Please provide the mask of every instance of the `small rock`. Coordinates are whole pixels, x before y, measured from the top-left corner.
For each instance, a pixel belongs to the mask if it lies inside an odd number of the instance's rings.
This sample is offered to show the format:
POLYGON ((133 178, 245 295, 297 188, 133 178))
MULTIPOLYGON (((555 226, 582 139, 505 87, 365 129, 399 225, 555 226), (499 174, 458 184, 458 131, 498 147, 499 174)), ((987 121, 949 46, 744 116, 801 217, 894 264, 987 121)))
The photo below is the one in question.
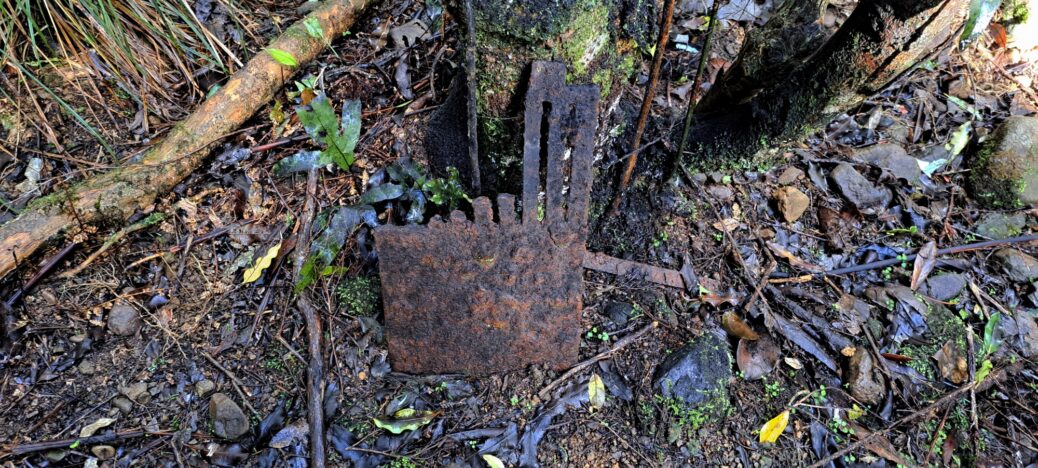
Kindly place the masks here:
POLYGON ((117 335, 128 336, 136 334, 141 329, 142 323, 138 311, 132 306, 125 304, 115 304, 109 313, 108 322, 108 328, 117 335))
POLYGON ((980 235, 995 240, 1004 239, 1020 235, 1026 224, 1026 216, 1022 213, 1018 213, 1011 215, 995 212, 984 215, 973 228, 980 235))
POLYGON ((1019 351, 1024 358, 1033 358, 1038 357, 1038 311, 1034 310, 1017 310, 1012 317, 1004 317, 1000 322, 1005 342, 1019 351))
POLYGON ((728 201, 732 199, 734 195, 733 189, 729 187, 721 185, 711 185, 706 188, 706 191, 713 197, 720 201, 728 201))
POLYGON ((798 189, 794 187, 787 186, 776 189, 773 193, 778 208, 786 222, 793 223, 803 215, 810 203, 810 198, 798 189))
POLYGON ((622 302, 611 302, 606 306, 605 313, 618 327, 625 327, 633 311, 633 307, 631 304, 622 302))
POLYGON ((1038 259, 1037 259, 1018 250, 1009 248, 1004 248, 995 252, 994 256, 1001 265, 1004 272, 1015 282, 1031 282, 1038 277, 1038 259))
POLYGON ((921 293, 940 301, 948 301, 956 297, 965 288, 967 281, 964 275, 956 273, 945 273, 931 276, 925 281, 921 289, 921 293))
POLYGON ((1038 117, 1011 116, 1003 122, 973 158, 968 161, 970 170, 969 182, 973 191, 973 197, 989 208, 999 208, 1038 207, 1038 117))
POLYGON ((95 371, 95 366, 92 361, 87 360, 83 360, 78 366, 77 368, 80 373, 84 375, 92 375, 95 371))
POLYGON ((848 368, 847 381, 851 395, 859 401, 870 404, 879 404, 882 400, 886 389, 881 375, 874 365, 872 356, 862 347, 858 347, 850 360, 848 368))
POLYGON ((794 167, 788 167, 778 176, 777 183, 780 185, 789 185, 793 183, 805 174, 801 169, 794 167))
POLYGON ((91 453, 93 453, 99 460, 103 461, 108 460, 114 457, 116 453, 114 447, 106 445, 98 445, 91 448, 91 453))
POLYGON ((214 390, 216 386, 214 382, 210 380, 207 379, 199 381, 195 384, 195 390, 196 394, 200 397, 206 396, 214 390))
POLYGON ((133 404, 131 400, 123 396, 118 396, 112 399, 112 403, 113 407, 117 408, 122 414, 129 414, 132 410, 133 404))
POLYGON ((145 404, 150 400, 151 396, 148 392, 148 385, 144 382, 137 382, 126 386, 120 386, 119 389, 120 393, 128 398, 132 401, 141 404, 145 404))
POLYGON ((688 345, 684 346, 668 356, 655 371, 654 380, 654 387, 658 393, 667 398, 676 398, 689 407, 695 407, 727 394, 727 381, 732 377, 732 357, 729 351, 727 342, 711 333, 706 333, 688 345))
POLYGON ((886 187, 878 187, 863 176, 851 165, 846 163, 842 163, 833 169, 830 175, 837 188, 846 199, 860 210, 881 210, 887 206, 892 198, 891 192, 886 187))
POLYGON ((916 159, 908 154, 902 146, 894 144, 878 144, 856 152, 853 156, 856 160, 885 169, 899 178, 904 179, 913 184, 919 184, 922 172, 916 159))
POLYGON ((223 393, 216 393, 211 398, 209 406, 209 411, 213 426, 214 434, 222 438, 229 439, 235 439, 247 433, 250 429, 250 424, 248 418, 242 410, 233 400, 223 393))

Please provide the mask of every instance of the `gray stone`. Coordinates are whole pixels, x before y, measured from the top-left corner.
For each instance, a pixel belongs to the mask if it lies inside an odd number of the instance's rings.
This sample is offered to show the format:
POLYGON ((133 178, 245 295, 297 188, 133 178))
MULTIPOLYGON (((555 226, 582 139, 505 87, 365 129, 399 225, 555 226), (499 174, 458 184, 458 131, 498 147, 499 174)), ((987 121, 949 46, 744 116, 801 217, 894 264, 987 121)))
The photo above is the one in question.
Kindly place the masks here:
POLYGON ((1017 310, 1012 317, 1003 317, 1000 323, 1003 332, 1002 334, 1005 343, 1019 351, 1022 356, 1026 358, 1033 358, 1038 357, 1038 310, 1017 310))
POLYGON ((210 393, 215 390, 216 386, 214 382, 210 380, 206 379, 200 381, 195 384, 195 391, 198 396, 202 397, 206 396, 210 393))
POLYGON ((118 396, 112 399, 112 403, 113 407, 117 408, 122 414, 129 414, 132 410, 133 406, 133 402, 129 399, 123 396, 118 396))
POLYGON ((972 196, 986 206, 996 208, 1038 207, 1038 117, 1011 116, 1005 120, 973 158, 969 160, 970 172, 969 181, 973 192, 972 196))
POLYGON ((851 358, 848 368, 847 381, 851 395, 857 400, 870 404, 877 404, 881 402, 886 391, 882 376, 879 371, 874 365, 872 355, 862 347, 857 347, 855 353, 851 358))
POLYGON ((238 405, 233 400, 223 393, 216 393, 211 397, 209 407, 209 412, 213 427, 214 434, 225 439, 235 439, 247 433, 250 429, 249 419, 238 405))
POLYGON ((130 399, 130 400, 140 404, 145 404, 151 399, 151 395, 148 392, 148 385, 144 382, 137 382, 128 385, 119 387, 119 392, 123 395, 130 399))
POLYGON ((721 185, 711 185, 706 188, 706 190, 711 196, 720 201, 728 201, 732 199, 734 195, 733 189, 729 187, 721 185))
POLYGON ((605 309, 605 315, 609 317, 618 327, 625 327, 633 311, 633 307, 631 304, 622 302, 610 302, 605 309))
POLYGON ((1000 264, 1003 270, 1009 278, 1016 282, 1031 282, 1038 277, 1038 260, 1033 257, 1018 250, 1009 248, 1003 248, 994 253, 994 257, 1000 264))
POLYGON ((895 144, 878 144, 855 152, 853 156, 856 160, 876 166, 887 170, 898 178, 904 179, 913 184, 920 184, 920 178, 922 172, 916 159, 908 154, 902 146, 895 144))
POLYGON ((776 182, 780 185, 789 185, 793 183, 805 174, 801 169, 794 167, 787 167, 778 177, 776 182))
POLYGON ((944 273, 931 276, 926 280, 921 288, 921 292, 926 295, 940 301, 948 301, 956 297, 965 288, 967 281, 964 275, 956 273, 944 273))
POLYGON ((776 205, 786 222, 792 223, 798 220, 804 213, 810 204, 810 200, 808 196, 795 187, 786 186, 776 189, 773 193, 776 205))
POLYGON ((973 228, 979 235, 995 240, 1008 238, 1020 235, 1026 224, 1026 216, 1022 213, 1018 213, 1011 215, 995 212, 984 215, 973 228))
POLYGON ((93 453, 99 460, 103 461, 108 460, 114 457, 116 453, 116 451, 114 447, 107 445, 98 445, 91 448, 91 453, 93 453))
POLYGON ((856 206, 861 211, 884 209, 892 199, 892 194, 886 187, 878 187, 863 176, 851 165, 846 163, 842 163, 832 170, 830 176, 839 191, 848 201, 856 206))
POLYGON ((141 329, 142 323, 138 311, 133 307, 129 305, 120 303, 113 306, 108 317, 108 328, 117 335, 128 336, 136 334, 141 329))
POLYGON ((654 389, 665 398, 672 398, 682 401, 687 407, 697 407, 719 399, 727 399, 727 384, 732 375, 732 358, 728 343, 723 339, 711 333, 706 333, 689 344, 673 352, 657 367, 654 377, 654 389))
POLYGON ((95 372, 96 368, 92 361, 88 360, 83 360, 77 367, 79 372, 84 375, 91 375, 95 372))

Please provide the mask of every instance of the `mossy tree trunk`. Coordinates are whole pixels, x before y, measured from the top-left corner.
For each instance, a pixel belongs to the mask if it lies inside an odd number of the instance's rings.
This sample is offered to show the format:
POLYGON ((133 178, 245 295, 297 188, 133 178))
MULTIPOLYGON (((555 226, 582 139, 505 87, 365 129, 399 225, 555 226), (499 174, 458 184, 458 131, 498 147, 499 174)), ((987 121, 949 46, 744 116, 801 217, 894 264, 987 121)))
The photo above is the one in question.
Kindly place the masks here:
MULTIPOLYGON (((773 28, 780 32, 753 52, 755 61, 764 65, 748 67, 747 56, 705 96, 690 132, 688 147, 679 162, 700 170, 740 166, 752 162, 757 153, 775 141, 800 137, 812 128, 817 128, 880 90, 934 52, 952 43, 966 17, 969 0, 862 0, 838 31, 815 52, 795 65, 768 62, 769 57, 783 55, 795 59, 806 51, 782 39, 794 35, 786 26, 773 28)), ((788 11, 794 16, 810 9, 788 11)))

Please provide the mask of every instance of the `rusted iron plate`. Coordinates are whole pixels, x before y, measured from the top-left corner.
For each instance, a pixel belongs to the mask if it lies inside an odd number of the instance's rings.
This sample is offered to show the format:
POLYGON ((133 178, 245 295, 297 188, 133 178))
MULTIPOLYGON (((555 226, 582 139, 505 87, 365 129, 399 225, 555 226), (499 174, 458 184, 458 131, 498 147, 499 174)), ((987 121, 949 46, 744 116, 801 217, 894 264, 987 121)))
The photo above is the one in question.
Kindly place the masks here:
POLYGON ((645 281, 680 289, 687 287, 679 270, 668 269, 633 261, 621 259, 596 252, 587 252, 583 262, 583 267, 589 269, 619 276, 629 276, 645 281))
POLYGON ((455 211, 447 221, 435 218, 427 225, 381 226, 375 230, 382 285, 388 347, 394 370, 410 373, 453 373, 485 374, 543 363, 560 370, 577 362, 579 348, 582 280, 598 98, 597 86, 566 86, 564 65, 537 61, 532 66, 530 89, 526 97, 522 214, 517 216, 514 196, 505 194, 497 198, 497 217, 489 199, 481 196, 473 201, 474 221, 455 211))

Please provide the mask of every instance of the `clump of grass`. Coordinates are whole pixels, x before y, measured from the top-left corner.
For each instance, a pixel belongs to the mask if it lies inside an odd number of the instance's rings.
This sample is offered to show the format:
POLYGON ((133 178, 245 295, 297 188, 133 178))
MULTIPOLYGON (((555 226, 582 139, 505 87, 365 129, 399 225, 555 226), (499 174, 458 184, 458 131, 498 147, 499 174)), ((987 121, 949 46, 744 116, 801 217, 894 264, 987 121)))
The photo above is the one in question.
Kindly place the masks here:
MULTIPOLYGON (((22 84, 32 92, 40 91, 61 101, 42 77, 47 67, 70 63, 93 70, 90 76, 113 84, 150 113, 155 113, 158 98, 174 105, 179 101, 169 91, 204 93, 194 80, 202 71, 229 72, 231 63, 241 64, 231 49, 205 26, 188 2, 180 0, 0 0, 0 63, 7 63, 19 72, 22 84)), ((213 0, 211 7, 219 6, 240 29, 250 30, 235 0, 213 0)), ((99 140, 101 135, 92 128, 85 118, 66 104, 61 108, 99 140)))

